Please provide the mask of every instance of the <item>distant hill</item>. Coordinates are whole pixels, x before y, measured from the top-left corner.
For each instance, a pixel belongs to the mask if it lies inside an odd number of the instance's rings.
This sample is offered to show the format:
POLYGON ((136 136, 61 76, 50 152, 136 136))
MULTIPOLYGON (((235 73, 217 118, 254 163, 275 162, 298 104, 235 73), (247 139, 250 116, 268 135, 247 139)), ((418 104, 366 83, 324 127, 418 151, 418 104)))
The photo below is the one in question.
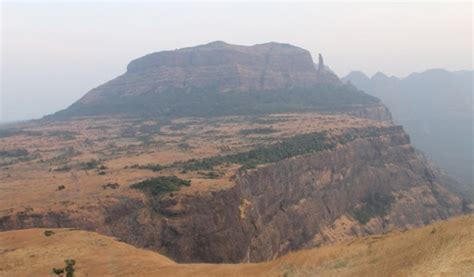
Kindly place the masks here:
POLYGON ((130 246, 113 238, 90 232, 62 229, 49 229, 49 236, 45 236, 46 229, 17 230, 0 233, 0 246, 0 274, 7 276, 46 276, 52 273, 52 268, 64 266, 63 259, 74 259, 76 263, 75 268, 78 276, 231 276, 439 276, 469 276, 474 270, 474 216, 466 216, 403 232, 398 232, 380 236, 372 236, 338 243, 334 245, 298 251, 268 262, 239 264, 178 264, 160 254, 130 246))
MULTIPOLYGON (((309 111, 332 112, 350 112, 361 113, 360 109, 385 109, 379 100, 341 82, 338 77, 329 70, 317 70, 308 51, 292 45, 273 42, 251 46, 232 45, 219 41, 208 44, 170 51, 164 51, 150 54, 132 61, 128 66, 126 73, 92 90, 68 108, 55 114, 52 118, 65 118, 74 116, 116 114, 122 113, 154 117, 159 116, 177 117, 182 116, 208 116, 261 114, 281 112, 304 112, 309 111)), ((387 119, 389 114, 385 111, 387 119)))
POLYGON ((384 104, 388 106, 396 122, 403 125, 411 137, 413 145, 427 153, 429 157, 448 171, 448 173, 464 184, 463 190, 471 192, 471 198, 474 198, 473 175, 474 164, 473 159, 473 108, 472 104, 473 88, 473 71, 460 71, 452 72, 440 69, 434 69, 419 73, 414 73, 405 78, 389 77, 380 72, 370 78, 360 71, 354 71, 341 80, 351 83, 360 89, 382 100, 384 104))

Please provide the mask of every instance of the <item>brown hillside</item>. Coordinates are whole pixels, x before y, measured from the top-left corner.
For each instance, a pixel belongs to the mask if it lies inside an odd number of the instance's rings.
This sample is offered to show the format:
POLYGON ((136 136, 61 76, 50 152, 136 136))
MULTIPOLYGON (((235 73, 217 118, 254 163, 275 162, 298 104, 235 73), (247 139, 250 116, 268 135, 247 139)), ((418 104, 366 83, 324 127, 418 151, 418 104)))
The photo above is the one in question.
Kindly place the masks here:
POLYGON ((77 260, 76 270, 77 276, 252 276, 469 276, 474 275, 474 216, 466 216, 403 232, 396 232, 381 236, 370 236, 328 246, 295 252, 269 262, 254 264, 177 264, 162 255, 130 246, 115 239, 89 232, 63 229, 54 229, 55 234, 48 237, 44 235, 45 229, 34 229, 11 231, 0 233, 0 276, 51 276, 51 268, 61 266, 64 259, 71 258, 77 260))
POLYGON ((353 237, 385 233, 395 229, 403 230, 418 227, 467 212, 468 205, 445 189, 433 170, 410 146, 408 137, 401 127, 348 115, 306 114, 279 114, 257 117, 184 118, 170 121, 150 120, 146 121, 130 118, 86 118, 61 122, 26 123, 21 128, 4 130, 0 145, 5 150, 0 158, 0 231, 34 228, 76 228, 116 237, 132 245, 154 250, 180 262, 236 263, 269 261, 293 251, 340 241, 353 237), (176 176, 191 183, 157 196, 145 190, 135 189, 133 185, 155 178, 176 176))

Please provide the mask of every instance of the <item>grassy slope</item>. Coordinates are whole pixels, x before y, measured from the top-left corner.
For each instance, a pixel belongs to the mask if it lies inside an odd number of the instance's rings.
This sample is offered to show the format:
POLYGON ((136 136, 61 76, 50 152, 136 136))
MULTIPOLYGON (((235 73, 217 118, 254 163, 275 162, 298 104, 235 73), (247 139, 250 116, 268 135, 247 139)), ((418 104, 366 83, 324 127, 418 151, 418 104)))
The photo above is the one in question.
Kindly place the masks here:
POLYGON ((78 276, 140 275, 145 276, 324 276, 470 276, 474 273, 474 216, 465 216, 418 229, 358 239, 325 247, 295 252, 270 262, 255 264, 225 265, 201 264, 176 264, 167 258, 153 252, 139 249, 117 241, 112 238, 84 231, 68 231, 64 229, 57 229, 55 235, 48 237, 43 235, 44 229, 33 229, 0 233, 0 276, 48 276, 53 266, 60 267, 63 259, 72 258, 77 261, 76 272, 78 276))

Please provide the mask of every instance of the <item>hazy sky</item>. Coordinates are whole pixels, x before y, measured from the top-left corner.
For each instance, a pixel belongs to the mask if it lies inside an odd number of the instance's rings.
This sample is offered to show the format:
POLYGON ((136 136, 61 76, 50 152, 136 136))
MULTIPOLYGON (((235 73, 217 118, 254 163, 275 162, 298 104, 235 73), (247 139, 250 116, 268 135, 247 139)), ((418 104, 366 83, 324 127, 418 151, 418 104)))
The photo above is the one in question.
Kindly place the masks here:
POLYGON ((340 77, 352 70, 361 70, 371 75, 378 71, 382 71, 389 75, 404 76, 412 72, 441 67, 451 70, 472 69, 472 3, 321 3, 149 3, 118 3, 88 2, 84 3, 2 3, 1 99, 0 120, 11 120, 36 118, 65 108, 91 89, 123 73, 129 61, 151 52, 197 45, 219 40, 235 44, 251 45, 271 41, 291 43, 309 50, 315 58, 320 51, 326 62, 340 77))

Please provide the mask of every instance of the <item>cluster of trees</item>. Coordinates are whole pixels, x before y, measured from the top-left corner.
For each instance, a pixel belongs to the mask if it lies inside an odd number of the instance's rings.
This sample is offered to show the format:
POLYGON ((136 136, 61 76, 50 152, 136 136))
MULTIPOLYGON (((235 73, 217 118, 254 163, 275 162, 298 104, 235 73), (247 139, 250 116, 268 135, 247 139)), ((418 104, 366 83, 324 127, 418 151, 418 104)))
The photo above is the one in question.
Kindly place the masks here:
POLYGON ((191 182, 190 180, 181 179, 175 176, 160 176, 158 177, 154 177, 131 185, 130 188, 141 190, 148 194, 152 196, 158 196, 163 194, 172 192, 177 191, 183 186, 190 186, 191 182))
POLYGON ((373 137, 380 136, 385 130, 379 130, 372 128, 368 128, 360 130, 351 130, 335 138, 328 139, 324 132, 320 132, 304 134, 299 135, 285 139, 275 144, 258 146, 254 149, 244 152, 222 156, 216 156, 198 160, 194 158, 183 163, 176 163, 175 166, 181 166, 184 172, 188 171, 203 170, 212 170, 215 166, 223 164, 229 164, 233 163, 242 165, 241 170, 251 169, 261 164, 273 163, 296 156, 334 148, 338 143, 343 144, 347 143, 361 137, 373 137))
POLYGON ((323 133, 309 133, 295 136, 271 145, 263 145, 249 151, 223 156, 219 156, 211 157, 199 160, 193 159, 181 164, 181 166, 184 171, 201 170, 211 170, 215 166, 222 164, 228 164, 233 163, 242 165, 242 170, 254 168, 258 165, 277 162, 286 159, 296 156, 332 148, 335 145, 326 141, 326 135, 323 133))

